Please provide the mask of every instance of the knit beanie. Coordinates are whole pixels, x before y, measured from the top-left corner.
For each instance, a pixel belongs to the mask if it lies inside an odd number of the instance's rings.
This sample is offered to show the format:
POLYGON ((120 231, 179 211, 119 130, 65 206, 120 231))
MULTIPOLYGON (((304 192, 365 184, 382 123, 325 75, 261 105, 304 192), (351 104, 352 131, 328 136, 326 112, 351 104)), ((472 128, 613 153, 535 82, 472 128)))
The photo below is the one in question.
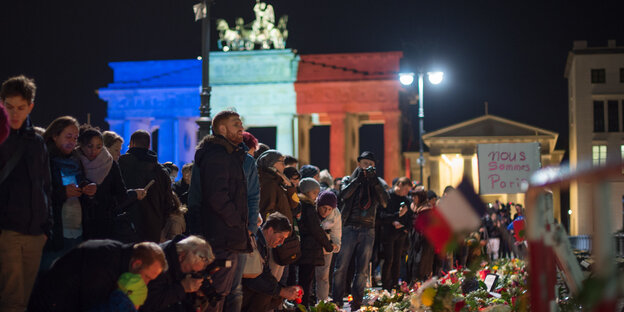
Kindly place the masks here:
POLYGON ((337 206, 337 199, 336 195, 330 190, 328 189, 321 192, 320 193, 317 199, 317 206, 320 207, 326 205, 328 205, 332 207, 332 208, 336 208, 337 206))
POLYGON ((256 161, 257 167, 260 168, 266 168, 273 167, 273 166, 282 156, 282 154, 276 150, 271 149, 264 152, 260 155, 256 161))
POLYGON ((316 189, 320 189, 320 185, 317 181, 312 178, 307 177, 309 178, 304 178, 300 180, 299 187, 300 191, 305 194, 316 189))
POLYGON ((316 175, 319 174, 320 171, 318 167, 311 165, 305 165, 301 167, 300 172, 302 178, 312 178, 316 175))
POLYGON ((136 306, 141 306, 145 301, 148 293, 148 289, 144 281, 140 275, 127 272, 122 274, 119 278, 117 282, 119 288, 132 302, 136 306))

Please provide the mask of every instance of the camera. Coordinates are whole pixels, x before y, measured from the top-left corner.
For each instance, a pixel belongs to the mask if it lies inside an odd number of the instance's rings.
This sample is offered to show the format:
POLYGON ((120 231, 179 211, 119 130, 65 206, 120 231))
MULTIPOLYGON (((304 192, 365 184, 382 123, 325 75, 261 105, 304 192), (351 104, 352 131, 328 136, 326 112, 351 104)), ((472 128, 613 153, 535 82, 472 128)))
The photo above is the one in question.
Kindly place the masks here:
POLYGON ((367 176, 371 175, 375 175, 376 173, 376 168, 372 166, 370 166, 365 169, 365 172, 367 176))
POLYGON ((212 282, 211 275, 224 268, 231 268, 232 264, 232 260, 221 259, 217 259, 207 266, 203 271, 199 272, 191 273, 191 277, 198 279, 203 279, 203 281, 199 291, 203 294, 198 304, 201 306, 208 304, 214 307, 222 298, 222 295, 218 294, 212 282))
POLYGON ((215 260, 206 267, 203 271, 191 273, 191 277, 195 279, 206 279, 218 271, 224 268, 230 268, 232 264, 230 260, 222 259, 219 259, 215 260))

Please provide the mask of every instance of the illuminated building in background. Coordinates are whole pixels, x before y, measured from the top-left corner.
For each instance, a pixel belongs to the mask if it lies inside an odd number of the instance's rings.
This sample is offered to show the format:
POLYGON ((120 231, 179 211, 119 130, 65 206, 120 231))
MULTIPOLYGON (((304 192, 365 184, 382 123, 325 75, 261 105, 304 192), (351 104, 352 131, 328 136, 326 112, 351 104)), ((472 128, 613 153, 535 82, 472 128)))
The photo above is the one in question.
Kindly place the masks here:
MULTIPOLYGON (((571 168, 584 168, 604 165, 608 163, 621 163, 624 157, 624 46, 617 46, 615 40, 609 40, 606 46, 588 47, 587 41, 574 41, 573 49, 569 52, 565 69, 565 77, 568 81, 569 121, 569 155, 571 168)), ((570 231, 572 235, 590 234, 592 230, 591 213, 593 185, 580 182, 570 184, 570 231)), ((612 225, 614 229, 622 229, 624 214, 624 176, 608 180, 611 187, 609 202, 611 207, 612 225)))
MULTIPOLYGON (((398 102, 399 83, 396 77, 402 52, 394 52, 306 55, 296 55, 291 49, 215 52, 210 53, 211 113, 212 117, 221 110, 234 108, 241 116, 245 127, 261 141, 283 153, 300 158, 300 165, 316 161, 319 166, 329 168, 333 176, 343 176, 351 173, 361 150, 360 142, 374 143, 379 161, 377 168, 388 181, 400 174, 400 114, 398 102), (310 133, 314 126, 329 126, 331 135, 318 141, 329 152, 317 159, 310 159, 310 133), (359 128, 372 126, 382 141, 360 140, 359 128)), ((201 59, 152 61, 114 62, 109 64, 114 73, 114 81, 104 88, 99 89, 99 97, 108 103, 107 118, 111 130, 121 135, 125 140, 123 151, 127 149, 130 136, 135 130, 144 129, 153 134, 153 150, 157 152, 161 162, 172 161, 180 166, 193 160, 197 138, 197 126, 194 121, 199 117, 199 96, 201 81, 201 59)))
MULTIPOLYGON (((457 186, 464 176, 471 178, 476 191, 479 191, 479 180, 477 156, 477 144, 514 143, 524 143, 539 142, 541 147, 541 161, 542 167, 554 165, 559 165, 564 155, 564 150, 555 150, 558 134, 550 131, 528 125, 493 115, 486 115, 427 133, 423 136, 424 142, 429 149, 429 153, 425 153, 424 184, 427 189, 433 189, 437 194, 441 194, 447 185, 457 186)), ((515 194, 494 194, 481 196, 484 202, 492 202, 497 199, 504 203, 512 202, 524 204, 524 193, 515 194)), ((420 169, 417 162, 419 152, 405 152, 403 156, 409 160, 412 177, 418 177, 420 169)), ((559 190, 553 190, 554 212, 557 217, 560 212, 560 199, 559 190)))

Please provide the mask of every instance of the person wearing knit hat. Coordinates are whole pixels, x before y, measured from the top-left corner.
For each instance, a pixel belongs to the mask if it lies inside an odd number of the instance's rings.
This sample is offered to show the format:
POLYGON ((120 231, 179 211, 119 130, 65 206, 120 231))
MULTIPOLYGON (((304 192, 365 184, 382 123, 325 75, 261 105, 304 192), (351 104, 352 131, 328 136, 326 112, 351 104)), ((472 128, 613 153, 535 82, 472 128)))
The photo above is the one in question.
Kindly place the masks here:
POLYGON ((331 241, 321 226, 321 222, 322 216, 319 215, 315 201, 320 191, 320 184, 312 178, 308 177, 302 179, 300 183, 300 189, 302 193, 300 196, 301 200, 301 220, 299 223, 299 228, 301 239, 301 257, 298 261, 299 271, 299 284, 303 289, 302 305, 308 306, 309 304, 312 283, 314 279, 315 267, 325 265, 324 252, 331 252, 336 248, 336 244, 331 241))
POLYGON ((320 169, 317 167, 313 165, 305 165, 300 168, 300 173, 303 179, 304 178, 313 178, 318 181, 320 180, 320 169))
MULTIPOLYGON (((260 197, 259 210, 262 217, 265 218, 270 214, 274 212, 279 212, 288 218, 288 221, 293 225, 293 210, 299 206, 299 199, 296 192, 296 188, 284 174, 284 156, 276 150, 267 150, 258 157, 257 163, 260 186, 260 197)), ((279 264, 271 257, 269 264, 273 276, 280 280, 284 271, 284 266, 279 264)))
MULTIPOLYGON (((321 206, 328 206, 333 209, 337 207, 337 198, 335 194, 329 190, 328 190, 321 192, 318 196, 317 201, 317 205, 320 209, 321 206)), ((325 217, 327 216, 322 216, 325 217)))
POLYGON ((317 181, 312 178, 307 177, 309 178, 304 178, 300 180, 299 187, 301 193, 307 196, 311 199, 313 200, 316 198, 320 191, 320 185, 317 181))
POLYGON ((119 278, 117 283, 120 290, 131 300, 137 310, 144 303, 147 297, 148 291, 147 286, 141 276, 137 274, 127 272, 122 274, 119 278))
POLYGON ((283 166, 283 156, 279 151, 271 149, 264 152, 257 158, 256 163, 258 168, 265 168, 274 167, 275 163, 281 161, 283 166))
POLYGON ((342 220, 340 212, 337 208, 337 197, 331 189, 328 189, 321 192, 317 198, 317 206, 318 214, 321 219, 321 226, 329 237, 331 242, 335 245, 333 250, 330 252, 324 252, 324 265, 315 267, 316 292, 317 300, 327 300, 329 295, 329 283, 330 265, 332 261, 333 254, 340 251, 342 236, 342 220))

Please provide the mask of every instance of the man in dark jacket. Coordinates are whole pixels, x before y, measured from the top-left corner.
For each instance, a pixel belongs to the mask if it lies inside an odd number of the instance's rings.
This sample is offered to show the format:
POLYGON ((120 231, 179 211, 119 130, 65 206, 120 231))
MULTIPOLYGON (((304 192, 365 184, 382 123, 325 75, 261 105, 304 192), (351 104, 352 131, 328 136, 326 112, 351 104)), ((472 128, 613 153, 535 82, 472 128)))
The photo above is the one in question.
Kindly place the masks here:
POLYGON ((157 160, 157 155, 152 151, 148 149, 150 146, 150 137, 146 130, 137 130, 131 136, 130 144, 127 153, 121 156, 118 163, 121 170, 122 176, 127 188, 132 189, 145 188, 154 179, 154 183, 147 191, 146 197, 131 208, 129 212, 136 227, 139 241, 146 241, 159 242, 162 230, 164 226, 169 213, 175 209, 170 177, 167 171, 157 160))
POLYGON ((270 248, 274 248, 283 243, 286 238, 291 234, 291 225, 287 217, 277 211, 269 215, 262 229, 256 232, 256 240, 259 252, 263 259, 263 272, 255 278, 251 279, 243 278, 243 300, 242 311, 267 311, 279 307, 284 299, 293 300, 299 296, 298 291, 298 287, 294 286, 287 287, 280 284, 273 275, 269 266, 269 254, 270 248))
POLYGON ((375 235, 375 222, 377 210, 382 207, 386 207, 389 200, 380 179, 376 175, 375 164, 376 160, 373 152, 365 151, 358 158, 358 166, 346 180, 341 191, 341 211, 343 224, 342 241, 342 248, 337 255, 333 285, 333 298, 343 298, 347 276, 347 270, 353 256, 355 259, 355 277, 353 282, 352 293, 354 299, 350 304, 353 311, 360 308, 368 274, 368 266, 372 253, 375 235))
MULTIPOLYGON (((232 266, 218 271, 212 277, 217 293, 222 296, 228 295, 232 287, 234 276, 238 263, 238 254, 242 252, 251 252, 251 245, 248 230, 247 186, 243 166, 245 151, 240 145, 243 141, 243 126, 239 115, 232 111, 222 111, 214 117, 212 126, 213 134, 205 137, 197 148, 189 193, 189 211, 199 221, 197 225, 192 226, 191 234, 202 234, 211 245, 217 259, 231 261, 232 266)), ((216 301, 215 307, 210 307, 212 311, 221 311, 223 307, 223 299, 216 301)))
POLYGON ((174 192, 178 197, 182 205, 187 205, 188 199, 188 194, 189 186, 191 181, 192 169, 193 163, 186 163, 182 168, 182 178, 174 183, 172 187, 174 192))
POLYGON ((6 107, 9 117, 10 134, 6 141, 0 145, 0 311, 24 311, 34 283, 46 237, 51 227, 49 199, 51 190, 48 154, 42 137, 36 134, 28 117, 33 108, 36 87, 33 81, 23 76, 17 76, 9 79, 3 83, 0 92, 0 98, 6 107))
POLYGON ((163 251, 157 244, 150 242, 145 242, 132 245, 127 245, 111 240, 91 240, 81 244, 57 260, 49 270, 41 276, 33 292, 28 311, 61 311, 65 312, 80 311, 85 311, 102 304, 108 300, 109 296, 117 287, 117 281, 121 274, 128 272, 140 275, 147 285, 163 271, 167 270, 167 264, 163 251))
POLYGON ((203 271, 215 258, 210 245, 205 240, 195 236, 191 236, 187 237, 180 235, 171 240, 160 244, 165 254, 169 269, 161 274, 148 285, 148 296, 140 311, 167 311, 171 312, 178 311, 193 311, 194 297, 188 295, 197 292, 202 284, 203 279, 197 279, 192 277, 191 273, 197 273, 203 271))
POLYGON ((384 258, 384 263, 382 269, 382 284, 384 289, 391 290, 398 282, 401 260, 405 247, 405 241, 412 226, 412 214, 409 208, 410 203, 407 197, 412 185, 411 180, 405 177, 400 177, 395 184, 388 192, 390 201, 386 207, 379 212, 379 219, 381 222, 381 241, 384 258))

